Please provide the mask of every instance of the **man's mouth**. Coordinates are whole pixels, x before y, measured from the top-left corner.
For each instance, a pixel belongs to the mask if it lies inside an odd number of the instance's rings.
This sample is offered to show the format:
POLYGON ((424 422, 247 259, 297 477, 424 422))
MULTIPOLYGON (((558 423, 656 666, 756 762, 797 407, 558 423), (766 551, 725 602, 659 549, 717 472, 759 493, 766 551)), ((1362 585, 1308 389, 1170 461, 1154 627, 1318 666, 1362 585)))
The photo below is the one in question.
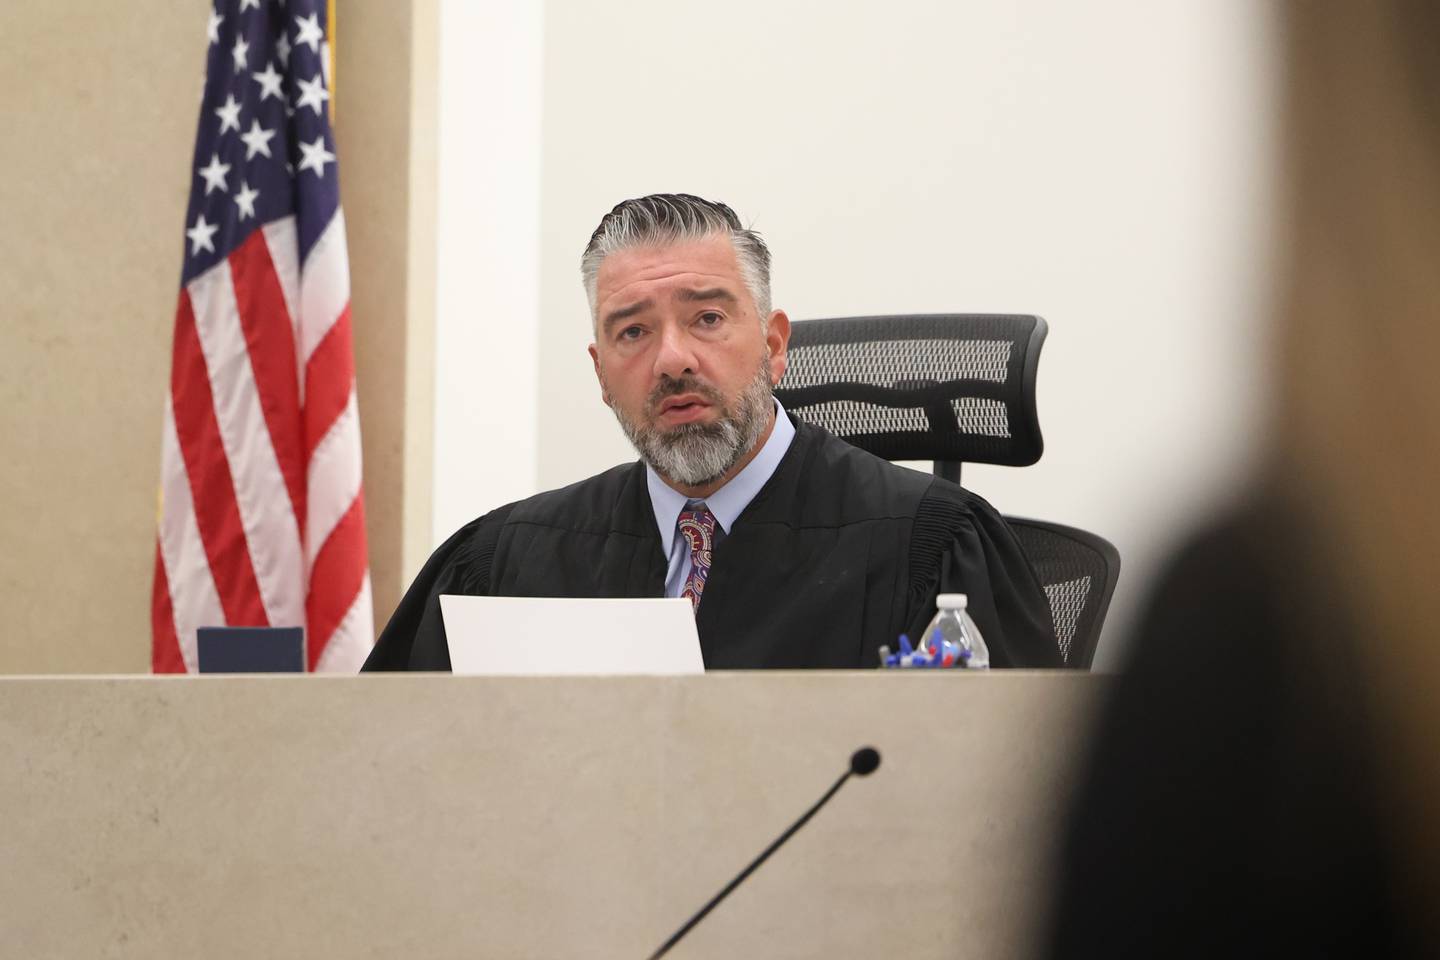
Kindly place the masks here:
POLYGON ((660 405, 657 417, 666 424, 675 425, 691 422, 705 415, 711 405, 702 395, 691 393, 687 393, 666 398, 660 405))

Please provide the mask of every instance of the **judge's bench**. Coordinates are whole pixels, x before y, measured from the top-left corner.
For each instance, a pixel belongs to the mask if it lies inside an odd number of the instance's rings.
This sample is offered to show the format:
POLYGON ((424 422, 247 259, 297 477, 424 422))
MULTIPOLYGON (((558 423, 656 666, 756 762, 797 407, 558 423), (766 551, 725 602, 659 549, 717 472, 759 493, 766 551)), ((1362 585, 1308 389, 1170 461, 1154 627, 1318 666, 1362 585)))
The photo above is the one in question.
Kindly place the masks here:
POLYGON ((0 679, 0 954, 33 957, 645 957, 835 781, 856 748, 873 744, 883 755, 878 772, 850 780, 829 805, 668 955, 674 957, 819 957, 996 958, 1026 956, 1050 891, 1050 850, 1088 723, 1107 678, 1078 672, 900 673, 737 673, 667 678, 483 678, 428 675, 0 679))

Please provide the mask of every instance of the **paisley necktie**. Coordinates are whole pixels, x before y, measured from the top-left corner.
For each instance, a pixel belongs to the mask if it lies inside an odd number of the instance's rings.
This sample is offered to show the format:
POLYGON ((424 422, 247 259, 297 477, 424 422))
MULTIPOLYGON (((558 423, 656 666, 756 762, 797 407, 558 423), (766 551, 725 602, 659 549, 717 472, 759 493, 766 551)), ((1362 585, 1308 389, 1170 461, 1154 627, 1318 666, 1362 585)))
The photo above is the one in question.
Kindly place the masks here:
POLYGON ((703 502, 683 511, 678 516, 678 528, 690 550, 691 566, 680 595, 691 600, 693 609, 698 610, 707 576, 711 565, 716 519, 703 502))

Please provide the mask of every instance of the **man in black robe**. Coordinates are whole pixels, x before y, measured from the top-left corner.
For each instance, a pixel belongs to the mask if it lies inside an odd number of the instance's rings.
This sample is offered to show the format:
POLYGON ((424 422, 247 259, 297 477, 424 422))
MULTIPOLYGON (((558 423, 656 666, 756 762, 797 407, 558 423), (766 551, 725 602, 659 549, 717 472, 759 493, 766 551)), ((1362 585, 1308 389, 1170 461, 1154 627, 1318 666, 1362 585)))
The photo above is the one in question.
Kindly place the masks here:
POLYGON ((596 336, 590 350, 602 394, 642 459, 564 488, 498 508, 461 528, 434 553, 399 605, 365 665, 366 670, 449 670, 450 660, 438 598, 443 594, 554 597, 688 597, 693 603, 706 668, 852 668, 876 665, 878 648, 905 632, 916 638, 934 613, 937 593, 965 592, 996 667, 1059 667, 1061 661, 1046 597, 1011 531, 987 502, 954 484, 885 462, 785 413, 770 392, 784 373, 790 320, 769 304, 769 251, 727 206, 685 195, 658 195, 622 202, 600 222, 581 261, 596 336))

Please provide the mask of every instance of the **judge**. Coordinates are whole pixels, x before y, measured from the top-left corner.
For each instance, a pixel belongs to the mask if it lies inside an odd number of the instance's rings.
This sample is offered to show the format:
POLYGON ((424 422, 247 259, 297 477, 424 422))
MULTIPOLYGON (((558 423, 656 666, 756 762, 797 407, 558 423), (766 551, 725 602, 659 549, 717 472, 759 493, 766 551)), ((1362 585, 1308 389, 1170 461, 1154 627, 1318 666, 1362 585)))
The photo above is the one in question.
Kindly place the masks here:
POLYGON ((916 637, 934 613, 937 592, 963 592, 989 647, 993 667, 1060 666, 1047 600, 1015 538, 990 504, 955 484, 883 461, 787 414, 771 393, 785 369, 790 320, 770 304, 769 249, 726 205, 686 195, 655 195, 622 202, 602 219, 581 259, 581 273, 591 308, 594 342, 589 349, 602 396, 642 458, 573 485, 498 508, 464 526, 435 551, 398 606, 365 666, 366 670, 449 670, 450 661, 438 597, 445 594, 557 597, 686 597, 693 603, 706 668, 853 668, 877 665, 877 649, 905 631, 916 637))

